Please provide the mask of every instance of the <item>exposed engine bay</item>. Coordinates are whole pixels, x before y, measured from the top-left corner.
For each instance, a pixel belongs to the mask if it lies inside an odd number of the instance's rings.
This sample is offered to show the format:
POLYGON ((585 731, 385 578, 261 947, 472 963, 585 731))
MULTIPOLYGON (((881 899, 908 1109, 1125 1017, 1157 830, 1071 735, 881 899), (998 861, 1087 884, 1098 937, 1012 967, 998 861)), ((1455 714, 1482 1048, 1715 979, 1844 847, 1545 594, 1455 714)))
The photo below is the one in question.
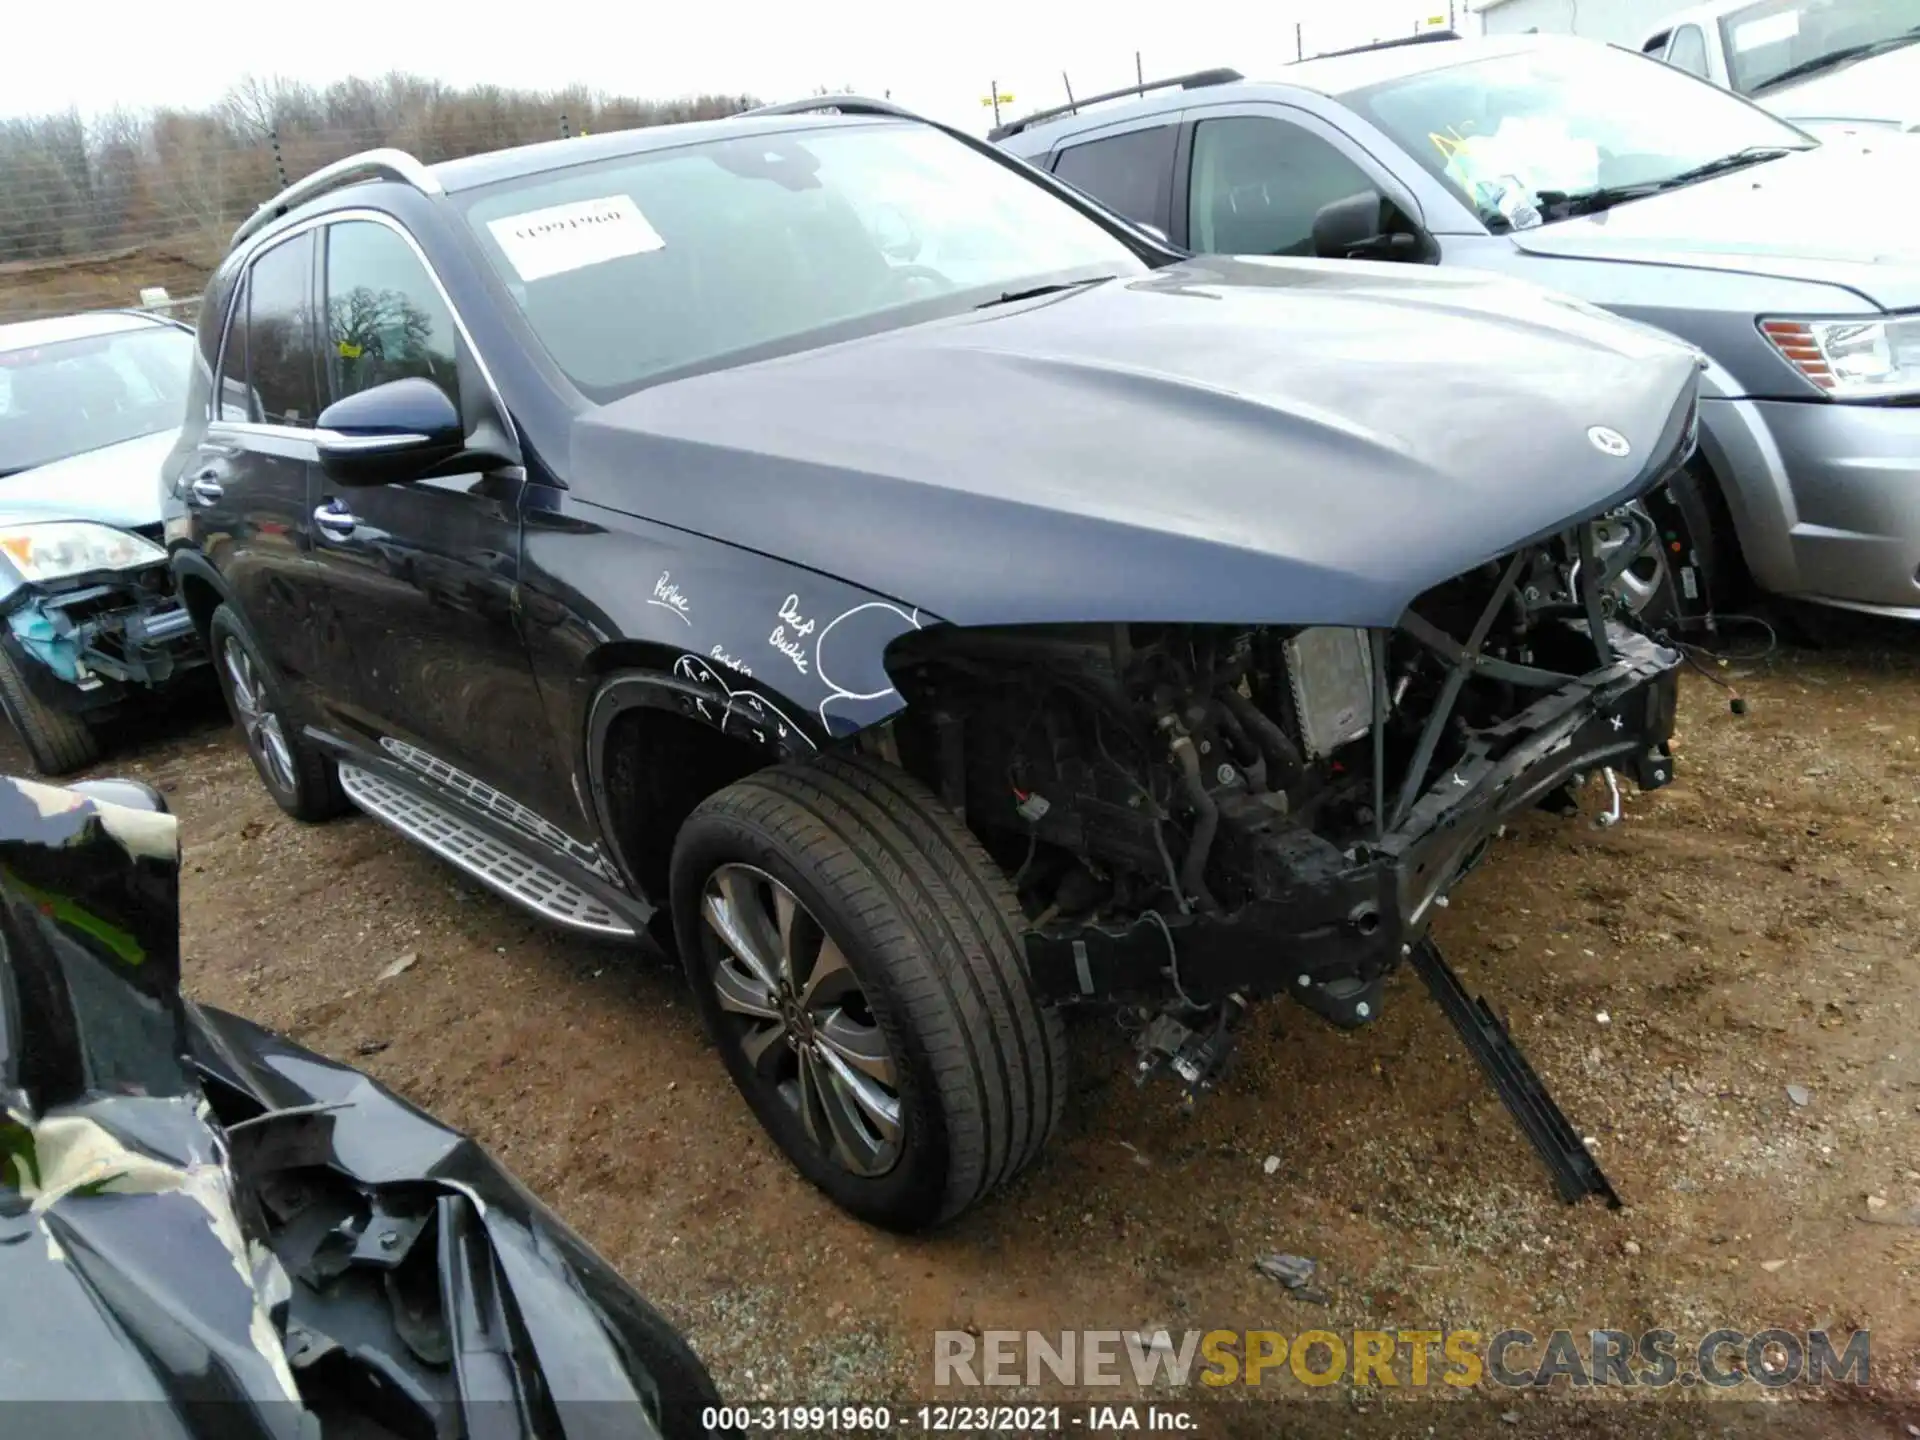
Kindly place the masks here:
POLYGON ((6 602, 7 627, 20 648, 55 677, 82 692, 97 692, 109 686, 153 687, 169 681, 178 669, 204 661, 189 613, 178 599, 164 562, 139 570, 81 577, 65 582, 21 587, 6 602))
POLYGON ((1251 1000, 1284 991, 1339 1026, 1361 1025, 1378 1013, 1383 978, 1418 947, 1449 889, 1484 857, 1505 816, 1538 805, 1569 809, 1574 788, 1618 766, 1646 789, 1666 784, 1679 654, 1642 634, 1626 573, 1659 544, 1644 510, 1631 505, 1501 557, 1419 596, 1393 631, 1282 625, 1100 625, 933 631, 899 648, 893 665, 912 718, 895 732, 902 760, 936 785, 1013 879, 1027 918, 1035 981, 1061 1002, 1116 1002, 1143 1006, 1142 1069, 1166 1062, 1194 1089, 1210 1083, 1227 1050, 1224 1030, 1251 1000))

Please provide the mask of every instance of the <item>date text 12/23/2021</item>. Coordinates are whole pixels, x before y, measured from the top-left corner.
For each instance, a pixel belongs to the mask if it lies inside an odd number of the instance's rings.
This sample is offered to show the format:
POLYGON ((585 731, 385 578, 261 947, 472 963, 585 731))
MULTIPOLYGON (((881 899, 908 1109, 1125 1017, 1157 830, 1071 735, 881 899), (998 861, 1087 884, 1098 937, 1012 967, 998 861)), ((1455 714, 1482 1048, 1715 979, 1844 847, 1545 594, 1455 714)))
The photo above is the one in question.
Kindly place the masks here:
POLYGON ((942 1404, 895 1410, 885 1406, 841 1405, 744 1405, 709 1407, 702 1420, 707 1429, 743 1432, 873 1436, 893 1434, 1013 1435, 1057 1436, 1075 1434, 1163 1433, 1197 1434, 1200 1426, 1190 1409, 1154 1404, 1113 1403, 1075 1406, 942 1404))

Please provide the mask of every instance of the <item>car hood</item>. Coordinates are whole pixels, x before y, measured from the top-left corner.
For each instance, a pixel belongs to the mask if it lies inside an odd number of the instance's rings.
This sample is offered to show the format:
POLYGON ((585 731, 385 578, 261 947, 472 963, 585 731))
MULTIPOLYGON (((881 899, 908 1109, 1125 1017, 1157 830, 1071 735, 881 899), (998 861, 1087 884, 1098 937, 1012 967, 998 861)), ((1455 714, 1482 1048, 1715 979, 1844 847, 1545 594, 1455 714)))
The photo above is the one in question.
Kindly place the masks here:
POLYGON ((161 519, 161 465, 180 433, 173 429, 131 439, 0 478, 0 520, 89 519, 126 529, 157 525, 161 519))
POLYGON ((1912 179, 1920 170, 1920 137, 1892 135, 1836 138, 1818 147, 1666 193, 1624 203, 1595 215, 1565 220, 1514 234, 1514 243, 1527 254, 1732 271, 1839 285, 1891 311, 1920 306, 1920 193, 1912 179))
POLYGON ((1393 624, 1417 593, 1636 491, 1673 461, 1695 385, 1696 353, 1657 333, 1531 286, 1480 274, 1381 264, 1211 259, 654 386, 579 419, 568 480, 581 498, 793 562, 962 624, 1123 620, 1393 624), (1632 447, 1625 459, 1602 452, 1589 430, 1609 426, 1632 447))
POLYGON ((1912 44, 1752 96, 1769 111, 1799 124, 1852 122, 1920 129, 1920 44, 1912 44))

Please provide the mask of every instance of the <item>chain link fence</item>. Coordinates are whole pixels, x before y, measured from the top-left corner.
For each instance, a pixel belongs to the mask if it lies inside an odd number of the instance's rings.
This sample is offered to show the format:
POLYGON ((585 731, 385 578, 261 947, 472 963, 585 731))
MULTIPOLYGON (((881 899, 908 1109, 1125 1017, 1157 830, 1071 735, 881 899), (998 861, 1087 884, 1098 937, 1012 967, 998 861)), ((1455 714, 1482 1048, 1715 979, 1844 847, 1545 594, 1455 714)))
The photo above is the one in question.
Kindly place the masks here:
POLYGON ((83 120, 76 115, 0 121, 0 323, 79 310, 146 305, 192 323, 204 280, 221 259, 238 224, 288 182, 352 153, 388 145, 429 163, 532 142, 732 114, 758 103, 746 96, 709 95, 656 103, 577 90, 541 95, 489 87, 458 89, 400 74, 375 81, 351 80, 320 89, 284 83, 245 81, 209 110, 83 120))

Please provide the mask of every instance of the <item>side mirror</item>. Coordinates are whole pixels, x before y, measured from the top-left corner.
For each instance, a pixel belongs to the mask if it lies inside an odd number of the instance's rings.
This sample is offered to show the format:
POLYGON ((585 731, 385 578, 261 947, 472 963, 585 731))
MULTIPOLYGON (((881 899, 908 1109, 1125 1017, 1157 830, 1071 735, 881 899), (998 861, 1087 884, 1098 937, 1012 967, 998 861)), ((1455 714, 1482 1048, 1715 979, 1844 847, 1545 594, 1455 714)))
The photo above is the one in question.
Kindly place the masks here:
POLYGON ((418 479, 436 466, 459 455, 466 447, 465 425, 451 399, 440 386, 424 378, 408 377, 381 384, 348 396, 327 407, 317 419, 319 460, 330 478, 346 486, 374 486, 418 479))
POLYGON ((1390 201, 1375 190, 1366 190, 1329 203, 1316 212, 1311 230, 1315 255, 1320 258, 1354 258, 1388 260, 1418 260, 1425 256, 1429 239, 1390 201))

